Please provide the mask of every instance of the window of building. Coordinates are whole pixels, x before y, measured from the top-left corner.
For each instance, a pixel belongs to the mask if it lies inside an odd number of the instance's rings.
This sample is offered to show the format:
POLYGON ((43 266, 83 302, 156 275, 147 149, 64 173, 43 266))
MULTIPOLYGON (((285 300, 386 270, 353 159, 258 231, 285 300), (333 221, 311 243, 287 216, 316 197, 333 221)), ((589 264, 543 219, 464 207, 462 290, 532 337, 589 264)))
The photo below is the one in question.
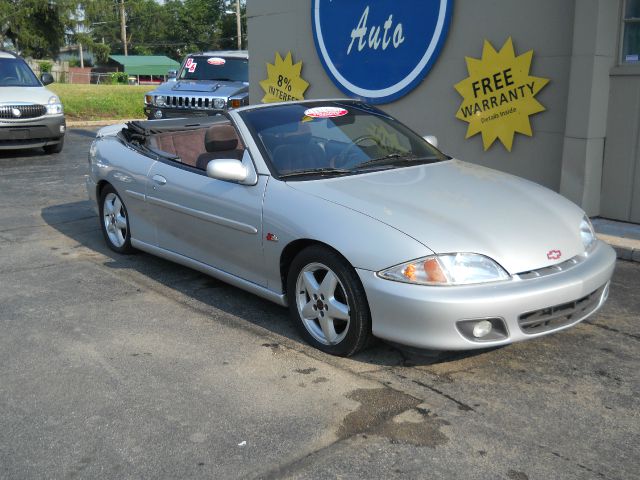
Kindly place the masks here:
POLYGON ((640 0, 626 0, 625 4, 623 20, 623 32, 622 63, 636 63, 640 62, 640 0))

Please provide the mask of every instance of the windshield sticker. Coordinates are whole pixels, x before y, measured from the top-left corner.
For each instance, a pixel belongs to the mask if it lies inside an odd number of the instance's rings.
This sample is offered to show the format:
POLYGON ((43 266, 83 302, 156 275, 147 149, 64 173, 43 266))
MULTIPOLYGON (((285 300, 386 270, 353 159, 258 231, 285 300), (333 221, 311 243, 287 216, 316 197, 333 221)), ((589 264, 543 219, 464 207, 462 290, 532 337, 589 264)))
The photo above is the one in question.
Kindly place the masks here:
POLYGON ((226 61, 224 58, 216 57, 212 57, 207 60, 208 65, 209 64, 218 66, 223 65, 227 62, 226 61))
POLYGON ((306 110, 304 113, 305 116, 315 118, 329 118, 340 117, 348 114, 348 110, 342 108, 336 107, 317 107, 306 110))
POLYGON ((193 59, 192 58, 188 58, 186 64, 185 63, 185 67, 190 73, 194 73, 196 69, 197 63, 193 61, 193 59))

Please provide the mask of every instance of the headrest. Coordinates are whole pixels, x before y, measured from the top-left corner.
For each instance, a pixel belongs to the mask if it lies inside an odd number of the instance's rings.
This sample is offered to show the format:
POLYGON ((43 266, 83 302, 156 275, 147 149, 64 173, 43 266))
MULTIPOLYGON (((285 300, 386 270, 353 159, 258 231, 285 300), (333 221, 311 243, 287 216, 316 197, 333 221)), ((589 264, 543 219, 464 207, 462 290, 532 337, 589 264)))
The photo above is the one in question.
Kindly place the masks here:
POLYGON ((205 147, 207 152, 213 152, 235 150, 238 144, 238 138, 233 126, 229 125, 214 125, 208 129, 205 135, 205 147))

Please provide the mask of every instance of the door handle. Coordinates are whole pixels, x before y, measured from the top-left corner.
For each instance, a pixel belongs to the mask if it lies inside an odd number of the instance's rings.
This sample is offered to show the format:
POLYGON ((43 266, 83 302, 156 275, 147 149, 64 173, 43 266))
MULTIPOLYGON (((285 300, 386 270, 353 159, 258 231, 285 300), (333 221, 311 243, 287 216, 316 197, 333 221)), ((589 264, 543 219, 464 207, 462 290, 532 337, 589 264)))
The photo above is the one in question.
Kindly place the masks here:
POLYGON ((160 175, 157 175, 157 174, 153 176, 152 179, 156 184, 161 185, 165 185, 167 182, 166 178, 160 175))

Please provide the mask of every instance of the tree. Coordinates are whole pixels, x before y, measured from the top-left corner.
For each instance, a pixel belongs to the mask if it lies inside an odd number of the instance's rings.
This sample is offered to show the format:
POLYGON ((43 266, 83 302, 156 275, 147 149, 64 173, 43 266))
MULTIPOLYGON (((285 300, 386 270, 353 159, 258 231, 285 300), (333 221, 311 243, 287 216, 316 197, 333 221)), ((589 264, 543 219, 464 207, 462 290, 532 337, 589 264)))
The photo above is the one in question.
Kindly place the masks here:
MULTIPOLYGON (((119 54, 124 52, 120 28, 120 0, 0 0, 0 42, 6 38, 15 49, 37 58, 56 57, 65 40, 70 45, 84 44, 96 55, 98 63, 105 63, 111 53, 119 54)), ((225 8, 235 9, 235 0, 165 0, 163 4, 155 0, 128 0, 124 2, 127 31, 127 49, 133 54, 165 54, 179 61, 189 52, 222 48, 237 49, 235 15, 225 14, 225 8)), ((246 33, 246 19, 243 28, 246 33)))
POLYGON ((35 58, 57 57, 60 48, 63 44, 65 32, 68 24, 70 3, 66 0, 0 0, 0 36, 4 41, 8 40, 13 48, 26 56, 31 56, 35 58))

